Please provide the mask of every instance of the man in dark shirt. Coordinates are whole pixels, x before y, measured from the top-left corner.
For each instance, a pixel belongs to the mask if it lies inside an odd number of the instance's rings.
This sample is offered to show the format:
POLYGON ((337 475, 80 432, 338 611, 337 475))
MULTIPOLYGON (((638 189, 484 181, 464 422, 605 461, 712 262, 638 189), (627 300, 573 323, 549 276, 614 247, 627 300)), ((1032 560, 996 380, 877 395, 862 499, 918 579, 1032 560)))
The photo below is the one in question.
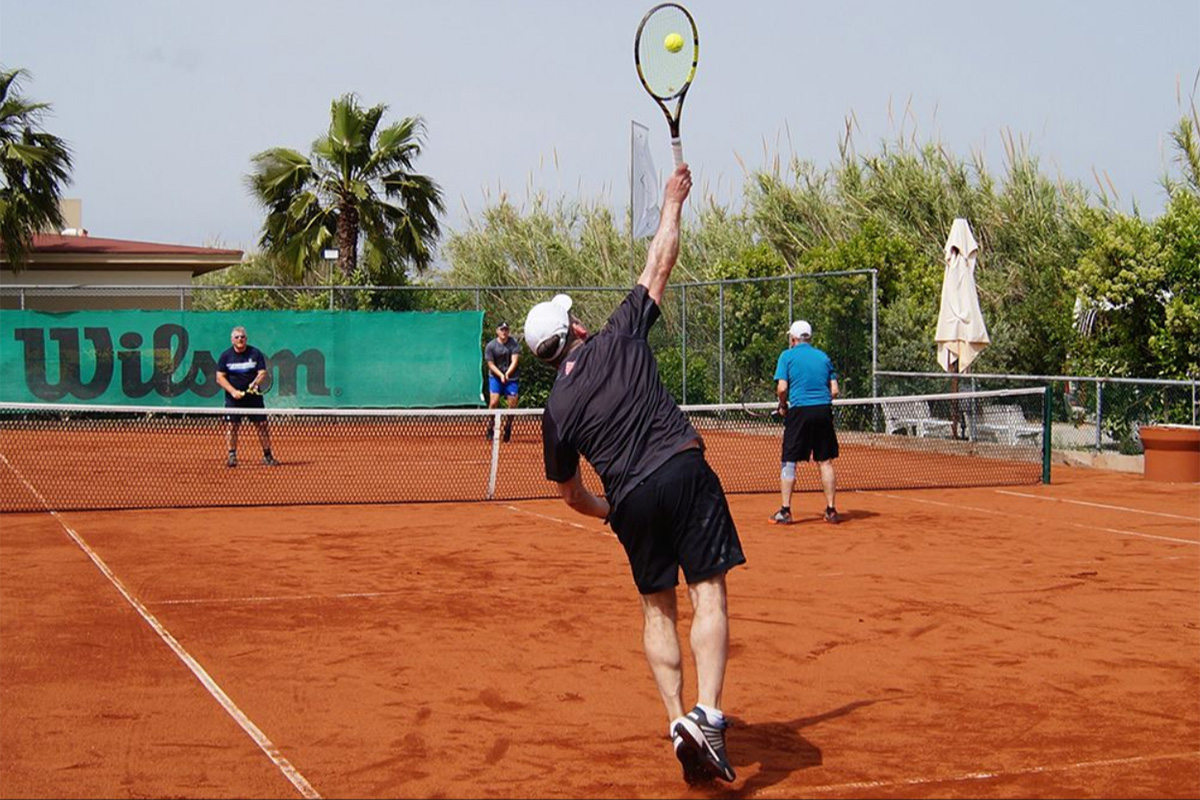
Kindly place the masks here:
POLYGON ((736 778, 725 752, 725 718, 720 709, 729 643, 725 572, 746 561, 721 484, 704 457, 702 439, 663 386, 646 335, 661 313, 659 305, 678 255, 681 210, 692 186, 688 166, 680 165, 667 183, 659 228, 649 248, 646 266, 638 282, 598 334, 591 336, 581 321, 570 313, 571 299, 564 294, 534 307, 525 319, 525 342, 536 356, 556 368, 557 374, 543 414, 543 447, 547 479, 557 482, 563 499, 578 512, 608 520, 625 550, 642 601, 644 650, 667 712, 674 749, 688 783, 717 778, 731 782, 736 778), (690 639, 697 673, 697 705, 685 714, 681 647, 677 627, 677 583, 682 567, 694 613, 690 639), (604 498, 594 495, 583 485, 579 469, 581 454, 602 478, 604 498))
MULTIPOLYGON (((489 409, 494 409, 498 406, 501 396, 507 397, 508 408, 517 408, 519 393, 518 368, 520 344, 510 336, 510 330, 507 322, 501 322, 496 331, 497 335, 485 346, 485 361, 488 371, 489 395, 489 409)), ((505 419, 503 438, 505 442, 510 441, 513 418, 510 414, 505 419)), ((485 435, 490 441, 493 437, 494 417, 490 417, 485 435)))
MULTIPOLYGON (((267 360, 262 351, 248 343, 245 327, 238 326, 231 330, 231 346, 219 356, 216 369, 216 380, 225 392, 225 408, 264 409, 266 405, 260 392, 260 386, 267 376, 267 360)), ((256 429, 263 454, 263 463, 267 466, 279 466, 272 453, 269 429, 265 413, 249 415, 256 429)), ((225 416, 229 424, 227 432, 227 467, 236 467, 239 432, 243 414, 230 413, 225 416)))

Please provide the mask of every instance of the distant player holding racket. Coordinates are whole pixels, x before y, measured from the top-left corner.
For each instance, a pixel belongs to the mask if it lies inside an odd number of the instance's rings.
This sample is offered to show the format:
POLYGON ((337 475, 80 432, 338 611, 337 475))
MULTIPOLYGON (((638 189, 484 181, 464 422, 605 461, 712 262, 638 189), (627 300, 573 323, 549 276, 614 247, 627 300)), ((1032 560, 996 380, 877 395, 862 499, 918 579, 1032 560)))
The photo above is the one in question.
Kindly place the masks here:
POLYGON ((736 776, 725 754, 725 718, 720 709, 729 643, 725 572, 746 561, 719 479, 705 460, 703 441, 662 384, 646 335, 662 313, 659 305, 678 255, 681 211, 693 183, 687 164, 680 164, 667 183, 660 222, 639 281, 595 336, 570 311, 572 300, 564 294, 534 306, 525 319, 524 338, 532 353, 558 371, 543 415, 543 443, 546 477, 557 483, 563 500, 578 512, 609 521, 627 555, 644 614, 643 648, 666 709, 675 752, 689 783, 716 778, 732 782, 736 776), (697 706, 685 712, 681 647, 677 627, 677 583, 682 567, 694 613, 690 641, 697 672, 697 706), (579 469, 580 454, 588 460, 603 481, 604 498, 594 495, 583 485, 579 469))
MULTIPOLYGON (((496 337, 489 341, 485 347, 485 362, 488 372, 489 396, 489 409, 496 409, 502 396, 507 398, 507 406, 511 409, 517 407, 519 398, 518 366, 519 360, 520 344, 510 336, 510 329, 508 323, 502 321, 496 330, 496 337)), ((503 433, 503 441, 509 442, 514 418, 510 415, 506 417, 503 433)), ((494 417, 489 417, 485 436, 490 441, 493 437, 494 417)))
MULTIPOLYGON (((260 388, 267 375, 268 362, 262 351, 248 343, 246 329, 240 325, 231 330, 231 346, 220 355, 217 362, 216 381, 225 392, 225 408, 264 409, 265 405, 260 388)), ((248 415, 255 426, 263 453, 263 463, 267 466, 279 466, 272 453, 269 429, 266 416, 262 414, 248 415)), ((229 413, 225 416, 229 424, 227 432, 227 467, 236 467, 239 432, 243 414, 229 413)))
POLYGON ((836 524, 841 521, 835 505, 835 473, 833 461, 838 455, 838 443, 833 421, 832 401, 839 393, 837 374, 827 354, 811 345, 812 327, 806 320, 796 320, 788 331, 789 346, 779 357, 774 375, 780 412, 786 414, 781 461, 781 509, 769 520, 776 524, 789 524, 793 521, 790 506, 796 475, 796 462, 808 462, 810 455, 817 464, 826 502, 824 517, 826 522, 836 524))

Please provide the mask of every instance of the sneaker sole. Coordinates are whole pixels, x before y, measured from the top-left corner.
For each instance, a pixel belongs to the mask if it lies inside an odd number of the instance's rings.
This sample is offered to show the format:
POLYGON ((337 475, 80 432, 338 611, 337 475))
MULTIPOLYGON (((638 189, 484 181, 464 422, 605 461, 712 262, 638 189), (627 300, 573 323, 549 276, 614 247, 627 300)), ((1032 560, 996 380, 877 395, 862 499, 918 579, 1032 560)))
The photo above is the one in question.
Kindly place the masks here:
POLYGON ((684 781, 690 786, 711 781, 712 777, 705 765, 705 761, 701 752, 691 744, 689 740, 680 737, 675 740, 675 755, 682 767, 684 781))
POLYGON ((720 759, 708 743, 698 725, 693 720, 685 718, 676 723, 673 733, 680 738, 683 748, 691 749, 698 755, 704 771, 710 779, 718 779, 732 783, 736 778, 733 769, 726 764, 722 764, 720 759))
POLYGON ((769 518, 768 521, 770 524, 781 525, 788 525, 795 524, 796 520, 781 521, 773 518, 769 518))

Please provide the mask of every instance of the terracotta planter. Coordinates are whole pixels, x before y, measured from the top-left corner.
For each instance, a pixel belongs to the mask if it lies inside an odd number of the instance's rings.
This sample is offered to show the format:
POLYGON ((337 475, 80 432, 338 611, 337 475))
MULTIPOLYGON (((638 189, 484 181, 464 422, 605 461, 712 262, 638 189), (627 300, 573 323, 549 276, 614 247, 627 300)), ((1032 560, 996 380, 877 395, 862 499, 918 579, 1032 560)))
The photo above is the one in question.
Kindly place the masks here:
POLYGON ((1180 425, 1156 425, 1140 427, 1139 434, 1144 448, 1144 476, 1147 480, 1178 483, 1200 483, 1200 426, 1180 425))

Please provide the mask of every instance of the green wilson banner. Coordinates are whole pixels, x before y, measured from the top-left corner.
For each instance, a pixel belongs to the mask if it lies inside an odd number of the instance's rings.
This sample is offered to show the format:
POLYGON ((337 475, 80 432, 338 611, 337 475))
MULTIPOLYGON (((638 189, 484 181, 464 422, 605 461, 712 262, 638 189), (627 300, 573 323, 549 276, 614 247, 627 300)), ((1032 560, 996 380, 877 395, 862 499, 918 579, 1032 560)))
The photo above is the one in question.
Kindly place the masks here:
POLYGON ((204 406, 224 404, 224 393, 215 381, 216 361, 230 345, 230 332, 235 325, 247 328, 248 342, 266 354, 269 366, 267 406, 281 408, 420 408, 482 405, 482 312, 291 312, 94 311, 58 313, 0 311, 0 401, 121 405, 204 406))

